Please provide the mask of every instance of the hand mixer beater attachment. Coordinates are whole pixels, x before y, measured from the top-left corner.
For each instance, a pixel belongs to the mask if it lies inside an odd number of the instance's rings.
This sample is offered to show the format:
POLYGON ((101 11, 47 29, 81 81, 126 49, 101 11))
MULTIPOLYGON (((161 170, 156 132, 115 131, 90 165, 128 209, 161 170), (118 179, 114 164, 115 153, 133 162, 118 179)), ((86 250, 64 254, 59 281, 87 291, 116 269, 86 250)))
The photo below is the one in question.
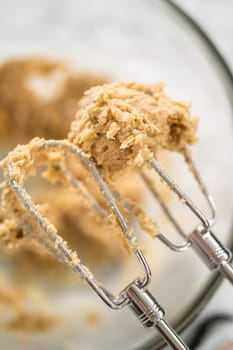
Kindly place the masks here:
POLYGON ((130 83, 114 83, 92 88, 85 95, 80 103, 81 107, 77 112, 76 119, 72 124, 69 139, 78 146, 91 154, 106 179, 117 174, 132 169, 142 169, 142 177, 154 196, 159 202, 167 217, 180 235, 185 239, 184 244, 177 246, 161 233, 155 235, 173 251, 180 252, 192 247, 211 271, 219 270, 233 285, 233 268, 231 263, 232 253, 220 243, 211 230, 215 222, 215 204, 202 181, 189 152, 187 146, 192 144, 197 140, 195 135, 197 120, 190 115, 189 105, 172 99, 163 92, 163 85, 159 84, 152 85, 129 82, 130 83), (174 151, 182 154, 200 188, 206 199, 213 216, 209 220, 189 197, 162 168, 156 159, 160 150, 174 151), (159 193, 143 171, 146 164, 158 174, 160 178, 179 199, 184 204, 192 211, 200 223, 188 236, 178 223, 166 204, 161 200, 159 193))
POLYGON ((160 232, 155 236, 173 251, 181 252, 192 246, 210 270, 220 270, 233 284, 233 269, 231 263, 231 253, 216 238, 211 230, 215 220, 215 207, 212 199, 202 182, 189 153, 185 146, 193 142, 192 134, 196 124, 189 118, 188 107, 180 102, 174 101, 164 95, 161 89, 161 85, 147 86, 134 83, 108 85, 91 89, 81 101, 76 121, 72 124, 69 140, 59 141, 52 140, 48 141, 38 139, 37 146, 30 147, 30 155, 26 154, 26 163, 30 165, 23 170, 21 162, 17 162, 17 157, 12 152, 2 164, 5 169, 6 183, 6 189, 3 193, 5 203, 9 203, 9 208, 15 200, 7 197, 14 193, 33 221, 28 220, 28 216, 21 214, 20 207, 15 210, 11 211, 19 226, 82 277, 94 290, 107 305, 113 309, 120 309, 127 305, 132 309, 142 324, 147 327, 155 326, 169 345, 175 349, 188 349, 176 333, 164 319, 165 312, 148 290, 151 279, 151 270, 139 246, 136 236, 129 226, 127 221, 121 209, 121 205, 137 219, 135 211, 132 205, 120 197, 118 193, 109 189, 108 173, 112 171, 116 174, 123 167, 138 168, 143 179, 173 225, 181 236, 186 238, 184 244, 177 245, 160 232), (76 253, 72 252, 58 234, 54 226, 44 217, 33 203, 23 187, 24 181, 34 170, 34 166, 41 163, 48 164, 52 162, 53 166, 60 172, 60 180, 65 179, 80 190, 90 201, 98 214, 106 218, 109 214, 95 199, 67 167, 64 161, 68 154, 73 154, 92 174, 113 214, 113 220, 117 221, 122 233, 122 237, 128 249, 134 253, 144 272, 144 277, 135 280, 116 297, 95 280, 92 274, 82 263, 76 253), (212 213, 212 218, 208 219, 186 194, 162 168, 155 158, 157 144, 162 145, 165 149, 177 151, 182 153, 210 206, 212 213), (154 186, 142 168, 143 164, 148 164, 188 208, 193 212, 201 223, 188 235, 183 231, 154 186), (53 151, 58 152, 62 157, 47 156, 53 151), (40 234, 35 234, 35 222, 40 228, 40 234), (91 145, 90 149, 84 147, 89 144, 91 145))
POLYGON ((148 186, 153 195, 159 203, 165 214, 175 228, 177 233, 185 239, 184 243, 180 245, 177 245, 173 243, 162 234, 160 232, 157 236, 163 243, 173 251, 180 252, 192 247, 207 267, 212 271, 220 271, 225 278, 233 285, 233 276, 232 255, 231 251, 222 244, 216 237, 211 230, 216 220, 216 213, 215 204, 212 198, 203 182, 197 169, 187 148, 182 149, 184 159, 198 184, 201 191, 205 197, 209 206, 212 215, 209 220, 205 215, 193 202, 189 197, 174 181, 154 158, 149 161, 151 166, 159 176, 179 198, 181 202, 187 206, 194 214, 201 223, 188 235, 186 235, 167 206, 159 195, 159 193, 148 178, 146 174, 142 172, 142 178, 148 186))
POLYGON ((135 314, 140 322, 146 327, 156 327, 165 340, 173 349, 184 350, 188 348, 168 323, 165 319, 165 311, 153 296, 148 289, 151 279, 151 271, 146 259, 139 246, 138 241, 133 231, 128 224, 118 205, 114 196, 103 179, 94 163, 84 152, 74 145, 67 141, 59 141, 51 140, 35 139, 25 146, 20 146, 10 153, 6 159, 0 164, 4 169, 6 179, 2 185, 3 189, 2 199, 5 207, 11 214, 11 216, 24 231, 29 236, 65 264, 83 279, 109 307, 116 310, 128 306, 135 314), (82 263, 77 254, 70 249, 67 244, 57 232, 56 228, 42 214, 38 206, 34 204, 30 196, 24 188, 24 184, 28 176, 34 174, 37 166, 41 165, 48 166, 52 166, 58 171, 58 175, 61 181, 68 181, 90 199, 92 205, 99 215, 108 215, 105 209, 97 202, 93 196, 73 174, 67 168, 64 161, 71 154, 86 167, 93 176, 119 225, 122 231, 124 239, 128 247, 135 255, 144 273, 144 277, 138 277, 132 282, 116 297, 110 292, 99 282, 94 277, 88 268, 82 263), (20 160, 18 156, 20 153, 20 160))

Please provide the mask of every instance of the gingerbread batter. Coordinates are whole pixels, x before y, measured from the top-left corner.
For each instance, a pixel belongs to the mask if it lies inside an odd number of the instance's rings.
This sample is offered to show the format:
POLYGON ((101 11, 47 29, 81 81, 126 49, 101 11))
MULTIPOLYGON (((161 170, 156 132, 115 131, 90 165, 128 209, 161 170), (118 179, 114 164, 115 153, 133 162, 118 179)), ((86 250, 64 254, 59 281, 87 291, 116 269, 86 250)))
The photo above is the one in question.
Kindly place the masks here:
POLYGON ((87 91, 79 103, 79 108, 76 114, 76 120, 72 123, 69 135, 69 140, 91 155, 106 178, 115 178, 121 174, 126 172, 135 167, 141 167, 147 160, 156 155, 159 150, 164 149, 171 151, 180 151, 184 146, 193 144, 196 140, 195 132, 197 124, 197 119, 190 117, 189 105, 172 99, 165 94, 163 88, 163 84, 155 84, 153 85, 130 82, 128 83, 113 83, 100 86, 94 87, 87 91))
MULTIPOLYGON (((24 181, 30 176, 35 175, 38 167, 43 165, 46 169, 42 171, 42 175, 55 185, 52 189, 40 190, 40 194, 36 193, 33 196, 33 200, 40 212, 52 222, 58 231, 73 250, 78 250, 85 259, 88 265, 93 264, 97 265, 103 261, 110 260, 120 256, 120 251, 118 246, 112 238, 111 234, 115 228, 113 221, 109 219, 108 207, 103 198, 94 180, 87 170, 80 164, 76 164, 73 173, 89 190, 107 213, 105 217, 98 214, 90 201, 83 196, 83 194, 71 187, 65 171, 60 170, 66 166, 65 162, 66 158, 59 149, 49 149, 44 146, 44 139, 35 138, 29 144, 17 146, 0 165, 7 173, 7 166, 9 162, 12 166, 11 175, 17 182, 24 186, 24 181), (104 252, 99 259, 99 253, 100 251, 104 252), (64 186, 59 189, 58 185, 64 186)), ((46 257, 45 250, 33 242, 35 237, 23 229, 23 224, 29 227, 32 232, 41 235, 35 222, 30 216, 10 186, 6 186, 2 194, 2 222, 0 225, 0 238, 5 245, 7 249, 16 250, 20 249, 24 251, 29 249, 36 254, 42 255, 44 260, 46 257)), ((123 197, 135 202, 141 202, 140 180, 136 174, 131 174, 130 178, 126 178, 124 182, 114 184, 123 197)))

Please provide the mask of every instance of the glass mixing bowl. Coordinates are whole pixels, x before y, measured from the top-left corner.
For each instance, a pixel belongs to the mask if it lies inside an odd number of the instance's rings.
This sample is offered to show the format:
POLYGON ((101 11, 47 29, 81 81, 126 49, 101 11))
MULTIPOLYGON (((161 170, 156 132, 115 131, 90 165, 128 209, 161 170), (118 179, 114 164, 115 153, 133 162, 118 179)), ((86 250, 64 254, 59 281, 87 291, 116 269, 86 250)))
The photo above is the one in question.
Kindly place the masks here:
MULTIPOLYGON (((79 67, 105 73, 113 79, 149 82, 165 81, 167 93, 174 97, 192 102, 192 113, 200 117, 199 141, 194 148, 194 156, 197 161, 202 174, 217 204, 219 218, 215 230, 222 241, 232 245, 232 223, 233 189, 232 185, 233 165, 229 160, 233 144, 232 121, 233 110, 230 98, 233 92, 232 77, 221 57, 205 35, 193 22, 170 2, 159 0, 120 0, 116 1, 100 0, 69 0, 43 0, 37 1, 23 0, 19 2, 12 0, 4 1, 0 0, 1 7, 0 18, 0 59, 16 56, 41 54, 71 61, 79 67)), ((112 311, 105 306, 87 286, 75 286, 48 290, 47 301, 49 310, 63 312, 65 321, 59 327, 48 333, 28 336, 25 343, 18 336, 0 332, 0 345, 6 350, 15 348, 20 349, 96 349, 158 349, 164 345, 156 331, 144 329, 128 310, 112 311), (81 311, 85 305, 98 311, 101 320, 98 327, 88 327, 81 317, 81 311)), ((211 275, 191 250, 181 254, 172 253, 160 243, 154 243, 149 253, 153 276, 151 288, 160 302, 168 310, 168 320, 180 331, 186 327, 209 299, 220 281, 218 273, 211 275)), ((117 270, 103 276, 103 281, 110 289, 127 280, 126 272, 117 270)), ((180 185, 187 182, 185 177, 179 176, 180 185)))

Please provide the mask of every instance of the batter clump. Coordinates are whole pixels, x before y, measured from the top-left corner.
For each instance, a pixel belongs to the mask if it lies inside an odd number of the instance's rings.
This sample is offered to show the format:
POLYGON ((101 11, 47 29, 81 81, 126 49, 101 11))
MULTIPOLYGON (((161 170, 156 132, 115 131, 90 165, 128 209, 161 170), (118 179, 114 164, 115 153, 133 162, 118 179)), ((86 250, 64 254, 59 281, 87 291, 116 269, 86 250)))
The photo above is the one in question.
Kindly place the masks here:
MULTIPOLYGON (((90 192, 107 213, 104 217, 97 212, 90 199, 85 197, 79 188, 74 187, 70 184, 67 171, 61 169, 67 169, 67 161, 73 162, 58 149, 45 147, 44 139, 36 138, 26 145, 18 145, 0 164, 7 176, 8 164, 11 164, 11 176, 24 187, 24 182, 28 177, 35 176, 38 168, 42 167, 41 171, 42 175, 53 184, 53 188, 41 188, 33 193, 32 198, 38 210, 53 223, 73 250, 81 251, 81 257, 91 265, 102 263, 120 257, 120 249, 112 237, 111 232, 115 231, 115 226, 110 219, 107 206, 94 179, 86 169, 76 160, 75 167, 72 172, 83 185, 87 186, 90 192), (104 253, 99 256, 100 250, 104 253)), ((16 257, 27 255, 30 251, 30 263, 38 262, 37 256, 41 256, 48 266, 54 264, 49 253, 46 254, 46 250, 35 242, 35 234, 40 238, 42 234, 36 223, 28 213, 11 187, 6 185, 1 196, 2 211, 0 213, 0 241, 6 249, 12 251, 16 257), (30 228, 29 233, 26 228, 30 228)), ((137 202, 141 202, 141 195, 140 182, 136 174, 131 174, 131 178, 121 183, 115 183, 122 196, 137 202)))
POLYGON ((71 125, 71 130, 69 134, 69 140, 91 155, 101 170, 103 175, 108 178, 113 178, 122 173, 124 173, 134 167, 140 167, 160 150, 179 151, 186 145, 190 145, 196 141, 195 131, 197 124, 197 119, 190 117, 189 105, 172 99, 165 94, 163 90, 163 84, 149 85, 130 82, 128 83, 113 83, 100 86, 94 87, 87 91, 79 103, 79 109, 76 115, 76 119, 71 125))

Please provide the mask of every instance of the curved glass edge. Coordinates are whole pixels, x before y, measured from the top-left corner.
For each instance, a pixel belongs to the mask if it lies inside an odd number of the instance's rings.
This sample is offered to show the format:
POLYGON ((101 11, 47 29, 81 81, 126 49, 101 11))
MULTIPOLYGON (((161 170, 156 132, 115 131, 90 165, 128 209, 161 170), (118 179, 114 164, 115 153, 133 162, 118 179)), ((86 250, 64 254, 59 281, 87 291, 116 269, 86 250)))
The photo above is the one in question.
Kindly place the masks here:
MULTIPOLYGON (((174 15, 187 26, 191 29, 196 36, 201 39, 203 45, 211 56, 212 62, 216 67, 220 75, 221 80, 223 80, 223 85, 226 91, 232 110, 233 115, 233 75, 231 70, 226 62, 212 41, 202 28, 198 25, 196 21, 191 17, 179 6, 171 0, 163 0, 162 3, 174 15)), ((189 308, 185 312, 173 325, 173 326, 180 335, 196 318, 211 299, 223 280, 222 275, 217 271, 210 279, 203 290, 191 304, 189 308)), ((156 350, 164 348, 166 344, 162 339, 159 341, 158 337, 149 340, 146 344, 141 345, 136 349, 141 350, 150 349, 156 350)), ((233 238, 228 242, 228 246, 233 252, 233 238)), ((233 235, 233 221, 232 223, 232 237, 233 235)))

